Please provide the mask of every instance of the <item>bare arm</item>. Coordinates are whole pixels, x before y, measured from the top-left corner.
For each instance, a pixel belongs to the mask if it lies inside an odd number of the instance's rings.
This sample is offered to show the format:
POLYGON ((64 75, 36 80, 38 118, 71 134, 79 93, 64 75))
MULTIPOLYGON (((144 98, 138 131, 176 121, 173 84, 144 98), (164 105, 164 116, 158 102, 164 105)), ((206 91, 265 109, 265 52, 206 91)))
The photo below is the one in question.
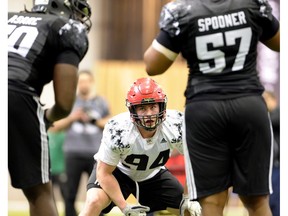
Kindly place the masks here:
POLYGON ((115 170, 116 166, 112 166, 105 163, 101 161, 98 161, 97 166, 97 170, 96 175, 97 173, 97 179, 99 182, 102 188, 107 194, 110 198, 121 210, 121 211, 125 208, 127 204, 125 199, 124 198, 117 180, 112 173, 115 170))
POLYGON ((152 47, 152 45, 145 51, 144 56, 144 61, 146 68, 146 72, 151 76, 158 75, 163 73, 171 66, 174 61, 172 61, 169 59, 163 54, 152 47))
POLYGON ((103 129, 105 125, 111 117, 111 115, 109 115, 105 117, 98 120, 97 120, 96 124, 98 127, 103 129))
POLYGON ((67 121, 66 119, 62 119, 57 121, 56 120, 53 124, 53 126, 48 129, 50 132, 57 132, 64 131, 66 129, 67 121))
POLYGON ((46 117, 49 121, 53 122, 63 118, 69 115, 73 106, 75 100, 76 92, 78 77, 78 68, 72 65, 66 64, 57 64, 54 69, 53 82, 54 83, 53 88, 54 86, 55 103, 51 108, 46 111, 46 117))
POLYGON ((278 29, 278 31, 272 38, 268 40, 263 42, 263 44, 264 44, 269 48, 274 51, 280 52, 280 29, 278 29))

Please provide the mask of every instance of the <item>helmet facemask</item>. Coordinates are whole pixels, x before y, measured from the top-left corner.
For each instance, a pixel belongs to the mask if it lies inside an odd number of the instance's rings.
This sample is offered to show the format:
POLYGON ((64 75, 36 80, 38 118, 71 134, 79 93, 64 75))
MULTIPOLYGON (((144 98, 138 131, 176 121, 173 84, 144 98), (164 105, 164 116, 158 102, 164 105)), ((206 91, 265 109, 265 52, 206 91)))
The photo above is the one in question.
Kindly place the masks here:
POLYGON ((90 18, 91 16, 91 8, 87 1, 88 0, 34 0, 34 5, 31 11, 34 12, 43 13, 47 13, 56 15, 79 21, 86 26, 87 31, 89 31, 92 25, 90 18))
POLYGON ((87 1, 85 0, 64 0, 68 2, 71 4, 71 8, 73 12, 73 17, 70 18, 77 20, 78 20, 81 22, 86 26, 88 32, 91 29, 92 25, 92 23, 90 19, 91 15, 91 8, 87 1))
POLYGON ((139 115, 136 113, 136 109, 137 105, 131 106, 130 113, 131 118, 133 119, 133 123, 140 127, 141 127, 148 131, 152 131, 156 129, 165 119, 166 115, 166 105, 164 102, 160 102, 159 105, 159 113, 151 115, 139 115))

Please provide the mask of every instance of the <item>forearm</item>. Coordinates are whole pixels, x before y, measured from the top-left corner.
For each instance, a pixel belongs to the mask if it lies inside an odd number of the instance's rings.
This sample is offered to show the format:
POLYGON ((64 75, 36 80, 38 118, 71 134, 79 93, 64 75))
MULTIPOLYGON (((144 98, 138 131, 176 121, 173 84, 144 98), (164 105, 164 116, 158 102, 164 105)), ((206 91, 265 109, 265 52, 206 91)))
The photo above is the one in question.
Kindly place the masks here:
POLYGON ((125 208, 127 204, 125 198, 124 198, 122 193, 118 182, 114 176, 112 175, 106 175, 101 176, 97 175, 99 176, 97 178, 102 188, 107 194, 110 198, 121 210, 125 208))
POLYGON ((146 50, 145 54, 144 52, 144 57, 143 57, 145 65, 145 69, 149 76, 153 76, 158 75, 163 73, 171 66, 173 62, 164 55, 156 50, 151 46, 146 50))
POLYGON ((68 116, 71 111, 71 109, 67 110, 63 109, 55 104, 52 107, 46 110, 45 115, 46 119, 50 121, 51 122, 53 122, 59 120, 68 116))
POLYGON ((103 118, 96 121, 96 125, 100 128, 103 129, 106 123, 107 123, 111 116, 110 115, 108 116, 103 118))
POLYGON ((53 126, 49 128, 49 131, 54 132, 63 131, 70 127, 73 122, 73 121, 69 116, 66 118, 64 118, 53 123, 53 126))
POLYGON ((183 188, 184 188, 183 194, 185 195, 183 196, 188 196, 188 191, 187 180, 186 180, 183 188))

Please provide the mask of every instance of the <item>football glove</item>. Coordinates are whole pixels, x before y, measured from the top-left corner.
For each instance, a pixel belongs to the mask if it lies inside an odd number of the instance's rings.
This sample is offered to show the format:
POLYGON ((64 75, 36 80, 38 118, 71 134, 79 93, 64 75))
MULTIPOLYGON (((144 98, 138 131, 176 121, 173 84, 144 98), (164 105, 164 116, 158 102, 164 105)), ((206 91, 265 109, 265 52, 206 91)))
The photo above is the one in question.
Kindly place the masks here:
POLYGON ((125 216, 146 216, 146 212, 150 211, 150 208, 146 206, 143 206, 139 204, 140 205, 131 205, 127 204, 127 205, 122 211, 125 216))
POLYGON ((179 209, 180 207, 180 215, 183 216, 184 216, 185 209, 186 210, 188 210, 191 216, 201 216, 201 207, 199 203, 200 202, 189 200, 189 199, 187 195, 183 195, 182 201, 181 201, 180 205, 179 209))

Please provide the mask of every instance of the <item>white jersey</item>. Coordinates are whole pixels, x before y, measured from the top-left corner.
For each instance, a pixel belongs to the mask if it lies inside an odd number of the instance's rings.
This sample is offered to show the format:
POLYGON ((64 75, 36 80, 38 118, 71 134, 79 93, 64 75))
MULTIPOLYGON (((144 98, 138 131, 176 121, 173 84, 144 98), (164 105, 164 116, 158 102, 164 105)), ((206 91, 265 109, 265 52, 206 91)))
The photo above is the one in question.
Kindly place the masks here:
POLYGON ((161 123, 157 128, 156 132, 152 138, 146 139, 142 137, 136 125, 132 123, 129 112, 122 113, 110 119, 105 126, 99 151, 94 156, 95 160, 99 160, 113 166, 117 166, 121 171, 127 175, 133 180, 138 182, 149 179, 158 173, 161 169, 165 169, 164 166, 169 158, 172 150, 176 148, 183 155, 182 139, 183 113, 175 110, 167 110, 166 116, 166 120, 161 123))

